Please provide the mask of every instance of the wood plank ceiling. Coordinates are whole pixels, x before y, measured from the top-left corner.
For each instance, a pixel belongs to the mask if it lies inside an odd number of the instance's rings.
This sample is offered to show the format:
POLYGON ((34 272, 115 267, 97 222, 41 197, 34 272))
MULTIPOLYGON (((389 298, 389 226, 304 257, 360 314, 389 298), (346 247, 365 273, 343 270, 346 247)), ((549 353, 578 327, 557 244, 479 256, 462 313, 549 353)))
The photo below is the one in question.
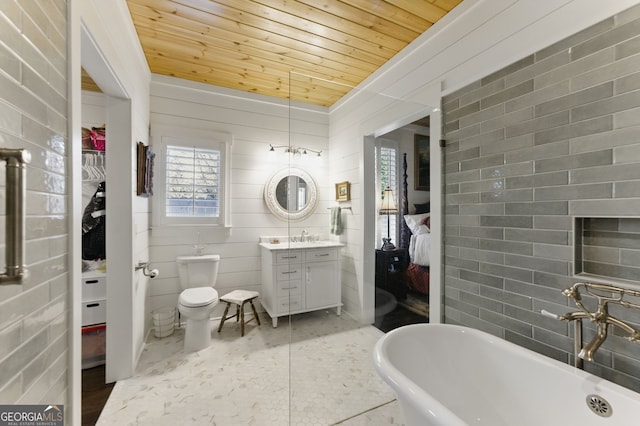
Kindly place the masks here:
POLYGON ((245 91, 329 107, 454 8, 461 0, 126 0, 151 72, 245 91))

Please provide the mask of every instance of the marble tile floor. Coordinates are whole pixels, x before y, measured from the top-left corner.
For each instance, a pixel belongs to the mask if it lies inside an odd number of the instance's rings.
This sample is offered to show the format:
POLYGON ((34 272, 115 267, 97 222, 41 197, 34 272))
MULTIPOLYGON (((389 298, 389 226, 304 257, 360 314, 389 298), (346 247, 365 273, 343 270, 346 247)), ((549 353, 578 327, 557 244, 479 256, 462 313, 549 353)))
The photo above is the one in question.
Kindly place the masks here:
POLYGON ((210 347, 191 354, 183 353, 183 329, 177 329, 172 336, 161 339, 149 337, 136 372, 132 378, 117 382, 98 420, 98 425, 207 425, 228 426, 245 425, 268 426, 324 426, 335 425, 352 426, 403 425, 400 409, 393 393, 376 374, 372 362, 372 348, 383 333, 372 326, 359 324, 347 315, 337 316, 334 310, 313 312, 280 319, 278 327, 274 329, 269 318, 264 313, 261 327, 249 322, 244 338, 240 336, 239 325, 229 320, 220 333, 216 332, 218 321, 213 322, 213 341, 210 347))

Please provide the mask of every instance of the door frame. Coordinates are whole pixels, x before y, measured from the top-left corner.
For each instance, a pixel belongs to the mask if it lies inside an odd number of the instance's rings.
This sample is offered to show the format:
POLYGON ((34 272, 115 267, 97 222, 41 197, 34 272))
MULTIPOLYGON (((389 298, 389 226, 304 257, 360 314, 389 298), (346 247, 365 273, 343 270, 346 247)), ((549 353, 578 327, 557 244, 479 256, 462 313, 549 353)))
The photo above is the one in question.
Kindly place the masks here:
POLYGON ((87 71, 106 96, 107 147, 106 151, 107 171, 106 186, 120 190, 110 190, 106 209, 107 225, 111 230, 107 236, 106 251, 111 266, 107 278, 107 292, 106 383, 131 376, 134 370, 136 357, 133 350, 132 309, 133 267, 131 267, 133 252, 131 236, 132 232, 131 154, 132 150, 132 110, 130 97, 94 39, 89 28, 82 21, 78 2, 70 2, 68 12, 69 25, 68 62, 68 96, 69 100, 68 119, 68 144, 69 162, 67 170, 67 182, 70 194, 69 211, 69 277, 70 282, 69 315, 69 345, 70 349, 68 402, 71 406, 70 414, 71 424, 81 424, 82 355, 81 316, 82 288, 82 261, 81 224, 84 206, 82 206, 82 154, 81 131, 82 124, 81 67, 87 71))
MULTIPOLYGON (((442 323, 443 276, 442 272, 443 258, 443 243, 442 239, 444 222, 442 191, 442 171, 443 151, 440 145, 442 132, 441 99, 440 82, 425 87, 419 100, 406 100, 410 104, 415 104, 414 110, 408 115, 400 119, 380 120, 377 128, 364 134, 363 141, 363 190, 365 195, 363 199, 363 212, 371 212, 363 216, 363 229, 375 229, 376 211, 376 201, 375 192, 375 139, 425 116, 430 116, 430 199, 431 215, 430 282, 430 312, 429 323, 442 323)), ((375 312, 375 258, 373 249, 376 245, 375 232, 363 232, 363 282, 372 284, 363 286, 363 318, 366 323, 373 323, 375 312)))

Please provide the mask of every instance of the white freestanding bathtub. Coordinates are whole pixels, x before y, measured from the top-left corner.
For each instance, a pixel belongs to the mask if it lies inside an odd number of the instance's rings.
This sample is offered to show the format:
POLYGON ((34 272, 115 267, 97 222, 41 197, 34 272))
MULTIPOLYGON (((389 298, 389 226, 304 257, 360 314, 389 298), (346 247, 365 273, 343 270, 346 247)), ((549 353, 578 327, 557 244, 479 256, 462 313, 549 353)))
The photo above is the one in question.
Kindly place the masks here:
POLYGON ((377 372, 396 394, 407 426, 459 426, 466 425, 517 426, 563 425, 596 426, 600 425, 619 426, 640 424, 640 394, 570 366, 475 329, 453 325, 433 324, 415 324, 396 329, 388 333, 377 342, 374 352, 374 362, 377 372), (601 417, 596 411, 610 416, 601 417))

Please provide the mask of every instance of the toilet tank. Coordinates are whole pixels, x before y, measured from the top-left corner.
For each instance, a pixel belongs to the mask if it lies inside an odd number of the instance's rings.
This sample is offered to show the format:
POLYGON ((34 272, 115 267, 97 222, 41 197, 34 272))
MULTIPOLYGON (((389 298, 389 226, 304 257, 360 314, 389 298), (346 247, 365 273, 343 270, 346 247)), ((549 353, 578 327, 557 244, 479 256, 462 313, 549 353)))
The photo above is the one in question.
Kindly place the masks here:
POLYGON ((214 287, 216 283, 220 256, 213 254, 207 255, 181 256, 177 256, 178 273, 180 285, 182 289, 197 287, 214 287))

